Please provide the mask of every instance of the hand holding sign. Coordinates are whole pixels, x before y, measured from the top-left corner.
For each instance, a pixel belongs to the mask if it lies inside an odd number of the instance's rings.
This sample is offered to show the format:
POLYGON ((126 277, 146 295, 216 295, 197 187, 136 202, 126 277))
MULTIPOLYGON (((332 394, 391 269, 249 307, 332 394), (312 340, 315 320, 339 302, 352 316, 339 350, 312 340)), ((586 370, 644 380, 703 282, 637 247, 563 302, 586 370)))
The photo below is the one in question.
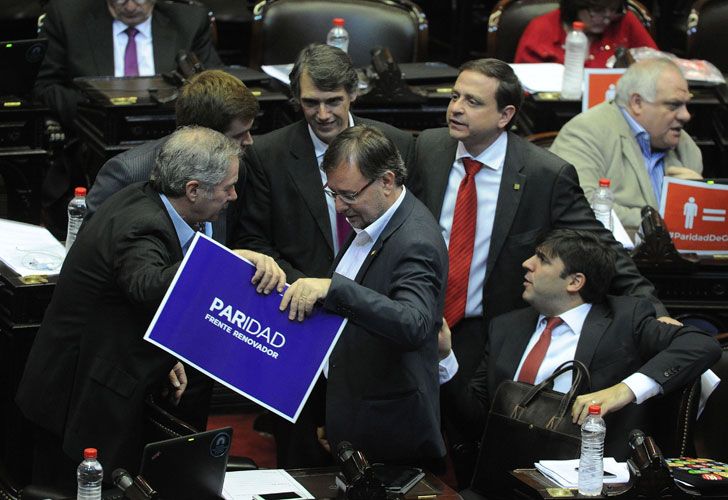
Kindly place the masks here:
POLYGON ((280 293, 283 291, 286 281, 286 277, 284 272, 278 265, 273 258, 263 254, 248 250, 240 249, 235 249, 234 253, 246 259, 256 266, 256 271, 251 281, 256 287, 256 292, 268 294, 275 289, 280 293))
POLYGON ((279 307, 281 312, 290 307, 289 316, 289 320, 294 320, 303 321, 306 315, 310 315, 313 309, 314 304, 319 300, 325 298, 328 293, 331 282, 331 279, 301 278, 291 285, 285 293, 279 307))

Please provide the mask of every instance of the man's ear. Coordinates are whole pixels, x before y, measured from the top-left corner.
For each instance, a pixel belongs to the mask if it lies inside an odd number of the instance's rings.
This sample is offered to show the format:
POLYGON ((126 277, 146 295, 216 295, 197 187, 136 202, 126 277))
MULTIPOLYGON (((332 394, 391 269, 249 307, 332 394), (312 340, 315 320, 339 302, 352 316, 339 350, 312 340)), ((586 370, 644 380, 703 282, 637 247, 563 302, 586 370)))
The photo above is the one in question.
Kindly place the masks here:
POLYGON ((507 105, 500 111, 501 115, 498 121, 498 127, 501 129, 505 129, 508 124, 516 113, 516 108, 512 105, 507 105))
POLYGON ((642 114, 645 101, 643 97, 640 94, 634 93, 630 95, 628 102, 628 106, 629 110, 633 116, 638 117, 642 114))
POLYGON ((195 203, 200 194, 200 185, 199 181, 195 180, 191 180, 186 183, 185 188, 185 196, 191 203, 195 203))
POLYGON ((571 293, 577 293, 585 286, 586 282, 586 276, 582 273, 578 272, 570 274, 567 278, 567 291, 571 293))
POLYGON ((396 175, 392 171, 388 170, 381 177, 382 182, 385 189, 385 193, 388 194, 396 187, 396 175))

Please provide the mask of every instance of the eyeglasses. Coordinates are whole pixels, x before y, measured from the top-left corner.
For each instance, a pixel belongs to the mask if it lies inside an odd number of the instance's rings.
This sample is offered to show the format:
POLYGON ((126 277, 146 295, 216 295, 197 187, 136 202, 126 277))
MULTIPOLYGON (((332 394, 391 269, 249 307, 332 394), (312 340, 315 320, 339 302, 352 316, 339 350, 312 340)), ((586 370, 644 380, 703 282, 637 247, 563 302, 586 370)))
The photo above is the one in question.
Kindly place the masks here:
MULTIPOLYGON (((119 7, 125 5, 129 0, 109 0, 112 4, 119 7)), ((152 3, 156 0, 130 0, 135 3, 140 6, 146 5, 148 3, 152 3)))
POLYGON ((351 204, 356 203, 358 196, 378 179, 371 179, 364 187, 357 191, 352 193, 336 192, 330 189, 327 183, 324 187, 324 192, 329 196, 335 200, 338 196, 344 203, 351 204))
POLYGON ((614 7, 594 7, 588 7, 587 11, 590 17, 595 18, 617 17, 624 14, 624 6, 614 7))

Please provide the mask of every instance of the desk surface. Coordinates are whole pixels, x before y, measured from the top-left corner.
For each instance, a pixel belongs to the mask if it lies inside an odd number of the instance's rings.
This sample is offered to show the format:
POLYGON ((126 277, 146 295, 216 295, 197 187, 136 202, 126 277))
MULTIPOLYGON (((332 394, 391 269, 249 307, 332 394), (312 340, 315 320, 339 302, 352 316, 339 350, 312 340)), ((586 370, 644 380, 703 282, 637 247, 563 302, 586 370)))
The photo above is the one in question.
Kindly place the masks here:
MULTIPOLYGON (((335 478, 338 468, 316 468, 312 469, 296 469, 287 471, 317 499, 322 500, 334 500, 339 498, 335 478)), ((407 494, 404 498, 410 500, 423 499, 453 500, 462 499, 459 494, 430 473, 427 473, 425 477, 411 490, 407 494)))

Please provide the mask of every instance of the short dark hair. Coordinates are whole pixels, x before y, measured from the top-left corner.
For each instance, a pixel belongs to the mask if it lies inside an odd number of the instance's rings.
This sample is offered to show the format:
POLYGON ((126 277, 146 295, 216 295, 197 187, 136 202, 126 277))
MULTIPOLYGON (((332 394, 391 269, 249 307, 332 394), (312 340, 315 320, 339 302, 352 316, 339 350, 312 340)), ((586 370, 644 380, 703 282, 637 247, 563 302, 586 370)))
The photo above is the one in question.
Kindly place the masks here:
POLYGON ((492 58, 470 60, 459 67, 459 74, 466 70, 478 72, 487 77, 496 79, 499 83, 496 92, 495 96, 499 111, 502 111, 506 106, 511 105, 515 107, 516 111, 506 128, 507 129, 513 124, 523 102, 524 96, 523 88, 518 78, 510 65, 500 60, 492 58))
MULTIPOLYGON (((608 7, 617 3, 613 0, 560 0, 560 13, 562 22, 570 26, 574 21, 578 20, 578 11, 583 9, 608 7)), ((622 13, 626 8, 626 0, 623 0, 619 2, 622 13)))
POLYGON ((394 143, 378 129, 370 126, 358 125, 346 129, 338 135, 330 144, 323 158, 322 167, 327 173, 336 168, 342 161, 346 160, 357 165, 363 176, 369 180, 374 180, 382 176, 387 171, 392 171, 395 175, 395 180, 398 186, 404 184, 407 174, 406 167, 394 143))
POLYGON ((300 97, 300 78, 304 71, 308 74, 316 87, 320 90, 330 92, 335 91, 343 87, 348 95, 357 93, 359 78, 350 58, 347 53, 338 48, 323 44, 310 44, 300 52, 289 75, 293 100, 297 103, 300 97))
POLYGON ((209 128, 225 134, 234 118, 245 122, 255 118, 260 108, 255 97, 241 80, 221 70, 207 70, 195 75, 182 88, 176 103, 176 118, 178 126, 187 126, 194 125, 209 128))
POLYGON ((558 257, 565 264, 561 279, 573 273, 582 273, 586 278, 586 283, 579 292, 583 301, 589 303, 602 302, 606 296, 616 271, 616 251, 607 245, 594 233, 589 231, 566 229, 556 229, 546 234, 537 245, 537 250, 550 258, 558 257))

